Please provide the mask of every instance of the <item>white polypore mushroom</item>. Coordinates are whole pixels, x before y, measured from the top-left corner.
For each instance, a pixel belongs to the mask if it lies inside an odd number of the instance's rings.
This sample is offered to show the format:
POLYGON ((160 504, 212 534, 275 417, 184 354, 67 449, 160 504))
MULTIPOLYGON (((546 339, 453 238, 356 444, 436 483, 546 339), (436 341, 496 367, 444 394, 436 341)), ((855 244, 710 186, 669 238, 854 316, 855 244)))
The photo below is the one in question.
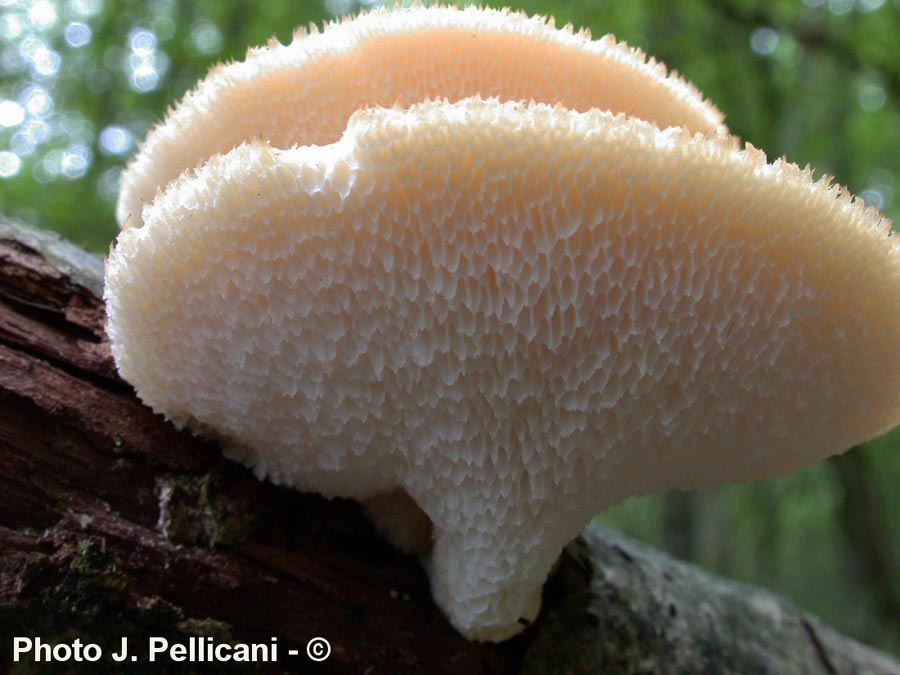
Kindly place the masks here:
POLYGON ((121 227, 141 224, 141 211, 168 182, 212 156, 258 137, 279 148, 338 141, 351 114, 362 107, 408 105, 430 98, 457 100, 472 96, 562 104, 577 111, 598 108, 629 114, 665 126, 684 126, 696 132, 723 133, 722 114, 693 87, 659 63, 609 36, 593 42, 586 30, 574 34, 570 26, 556 30, 552 21, 506 10, 417 6, 401 10, 382 8, 326 26, 321 33, 298 31, 288 46, 273 41, 266 47, 250 50, 245 61, 217 67, 167 115, 166 120, 150 132, 138 156, 122 175, 117 217, 121 227))
POLYGON ((631 495, 781 475, 883 432, 900 420, 900 251, 885 219, 828 182, 724 138, 711 138, 600 111, 576 112, 557 106, 472 99, 357 112, 336 144, 280 150, 257 140, 214 158, 170 184, 144 211, 144 225, 123 231, 108 263, 106 296, 115 363, 146 403, 175 421, 223 439, 229 454, 276 482, 332 496, 367 498, 401 487, 431 519, 435 540, 428 567, 436 600, 456 627, 473 640, 500 640, 515 634, 538 613, 542 585, 561 549, 597 512, 631 495))

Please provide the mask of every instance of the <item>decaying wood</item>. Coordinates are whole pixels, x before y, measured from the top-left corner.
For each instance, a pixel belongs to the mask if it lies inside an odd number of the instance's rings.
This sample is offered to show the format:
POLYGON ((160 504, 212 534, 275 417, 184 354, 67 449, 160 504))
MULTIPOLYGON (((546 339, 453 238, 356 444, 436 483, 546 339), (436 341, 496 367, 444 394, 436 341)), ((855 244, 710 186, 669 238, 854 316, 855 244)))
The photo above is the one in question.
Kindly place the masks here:
POLYGON ((0 625, 2 666, 11 672, 248 673, 616 673, 871 673, 900 675, 900 666, 886 656, 831 631, 790 604, 766 592, 720 580, 608 531, 592 528, 566 551, 545 592, 545 610, 536 625, 502 645, 474 645, 455 633, 432 603, 426 576, 414 558, 397 553, 376 534, 355 503, 302 494, 257 481, 249 471, 222 459, 216 446, 179 431, 144 407, 116 374, 103 329, 102 261, 49 234, 0 220, 0 625), (279 640, 279 663, 209 665, 138 660, 124 668, 106 658, 96 663, 12 663, 12 636, 37 636, 46 642, 93 642, 113 651, 125 635, 140 653, 149 636, 162 636, 173 642, 207 634, 222 642, 279 640), (333 649, 328 661, 314 664, 306 655, 306 642, 317 635, 328 639, 333 649))

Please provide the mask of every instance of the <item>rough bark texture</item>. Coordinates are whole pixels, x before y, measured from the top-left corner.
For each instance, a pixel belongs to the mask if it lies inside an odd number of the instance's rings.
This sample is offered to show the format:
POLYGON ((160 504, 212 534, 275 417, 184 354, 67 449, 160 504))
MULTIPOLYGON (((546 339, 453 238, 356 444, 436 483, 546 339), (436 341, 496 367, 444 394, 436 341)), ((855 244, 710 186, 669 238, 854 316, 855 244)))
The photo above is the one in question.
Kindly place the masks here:
POLYGON ((222 459, 217 447, 176 430, 143 406, 115 373, 103 329, 102 261, 51 235, 0 219, 0 603, 1 669, 15 673, 79 672, 180 673, 495 673, 878 673, 900 675, 900 666, 885 656, 837 634, 789 604, 765 592, 720 580, 605 530, 591 528, 568 549, 545 591, 545 610, 537 624, 515 639, 500 645, 469 644, 450 627, 432 603, 427 579, 416 560, 393 551, 373 530, 354 503, 302 494, 257 481, 247 470, 222 459), (179 641, 210 634, 218 641, 267 641, 278 637, 279 663, 206 665, 143 660, 148 635, 179 641), (99 662, 54 664, 12 661, 12 636, 37 636, 47 642, 97 642, 109 653, 127 635, 142 659, 123 668, 105 657, 99 662), (306 657, 306 642, 315 635, 329 639, 333 650, 327 662, 314 663, 306 657))

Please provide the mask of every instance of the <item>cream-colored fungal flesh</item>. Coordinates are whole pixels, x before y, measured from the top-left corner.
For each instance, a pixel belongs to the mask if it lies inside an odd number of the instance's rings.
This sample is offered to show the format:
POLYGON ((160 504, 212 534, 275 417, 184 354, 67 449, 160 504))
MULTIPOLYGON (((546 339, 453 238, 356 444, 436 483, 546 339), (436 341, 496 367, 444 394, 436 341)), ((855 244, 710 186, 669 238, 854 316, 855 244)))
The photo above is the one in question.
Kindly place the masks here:
POLYGON ((337 142, 351 115, 360 108, 378 106, 407 106, 433 97, 454 100, 472 96, 562 104, 577 111, 598 108, 629 114, 665 126, 681 125, 698 132, 723 132, 722 115, 693 87, 644 54, 608 36, 593 42, 587 33, 555 28, 552 21, 504 10, 419 6, 403 10, 377 9, 350 20, 330 24, 320 33, 299 32, 290 45, 272 44, 249 52, 245 61, 215 68, 148 136, 139 155, 123 174, 116 218, 123 227, 142 223, 141 210, 166 183, 212 156, 255 138, 265 139, 276 148, 337 142))
POLYGON ((900 421, 900 253, 884 217, 807 172, 728 142, 602 112, 474 99, 357 112, 338 143, 281 151, 259 141, 242 145, 174 181, 146 210, 144 227, 124 230, 109 260, 106 293, 113 353, 121 373, 155 411, 226 440, 231 455, 276 482, 329 495, 363 498, 402 487, 433 521, 435 541, 429 568, 436 600, 463 634, 482 641, 507 639, 537 614, 542 584, 561 549, 598 511, 631 495, 780 475, 872 437, 900 421))

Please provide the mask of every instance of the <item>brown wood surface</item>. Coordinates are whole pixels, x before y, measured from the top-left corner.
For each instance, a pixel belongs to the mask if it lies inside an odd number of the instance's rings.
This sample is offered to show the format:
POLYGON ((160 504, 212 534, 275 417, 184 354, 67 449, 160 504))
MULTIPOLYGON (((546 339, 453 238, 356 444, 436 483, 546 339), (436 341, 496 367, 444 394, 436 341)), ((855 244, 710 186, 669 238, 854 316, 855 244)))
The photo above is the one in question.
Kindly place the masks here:
MULTIPOLYGON (((451 628, 432 602, 427 578, 415 558, 398 554, 374 532, 356 504, 299 493, 257 481, 249 471, 223 459, 215 446, 179 431, 142 405, 115 371, 105 334, 103 303, 89 289, 59 271, 36 250, 19 241, 0 238, 0 603, 4 644, 0 651, 8 659, 9 635, 41 635, 47 640, 80 639, 105 643, 127 634, 140 645, 148 634, 183 636, 212 631, 225 639, 266 641, 276 635, 283 654, 291 647, 301 649, 301 657, 286 658, 262 672, 405 673, 508 673, 517 671, 521 644, 483 645, 467 642, 451 628), (307 639, 325 636, 333 646, 329 661, 317 666, 304 655, 307 639)), ((146 672, 165 672, 158 662, 146 672)))

